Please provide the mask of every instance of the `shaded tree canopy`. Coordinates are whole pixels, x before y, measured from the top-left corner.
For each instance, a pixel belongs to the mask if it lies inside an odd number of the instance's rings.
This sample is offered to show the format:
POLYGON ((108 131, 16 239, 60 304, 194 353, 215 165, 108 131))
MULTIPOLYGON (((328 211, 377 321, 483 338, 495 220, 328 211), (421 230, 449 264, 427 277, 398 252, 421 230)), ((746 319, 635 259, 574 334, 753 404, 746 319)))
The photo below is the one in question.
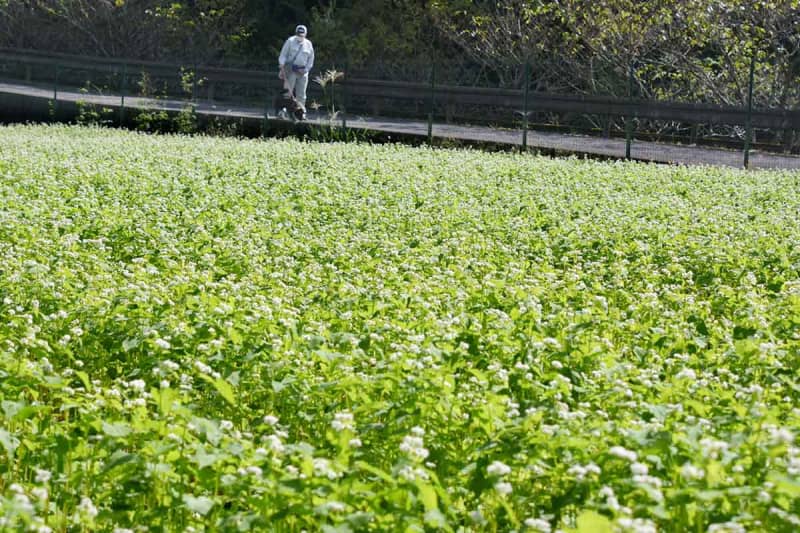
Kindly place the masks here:
POLYGON ((755 57, 758 105, 796 106, 800 97, 800 0, 373 0, 369 2, 345 0, 0 0, 0 45, 116 57, 238 66, 265 66, 274 62, 281 44, 298 22, 308 25, 321 68, 349 63, 350 68, 369 76, 415 80, 425 79, 433 61, 440 65, 439 79, 449 83, 521 86, 524 61, 532 65, 534 87, 542 91, 620 95, 627 94, 629 69, 635 71, 635 96, 721 103, 740 105, 745 101, 750 61, 755 57))

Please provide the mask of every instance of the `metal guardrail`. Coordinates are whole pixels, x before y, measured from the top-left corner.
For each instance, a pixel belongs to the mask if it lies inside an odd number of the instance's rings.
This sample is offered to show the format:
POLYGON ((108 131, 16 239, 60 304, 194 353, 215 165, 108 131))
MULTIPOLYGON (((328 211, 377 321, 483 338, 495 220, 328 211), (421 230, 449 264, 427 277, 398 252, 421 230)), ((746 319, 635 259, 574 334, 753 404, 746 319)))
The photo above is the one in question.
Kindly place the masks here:
MULTIPOLYGON (((432 68, 430 82, 407 82, 354 78, 346 78, 336 82, 350 98, 375 98, 418 102, 428 107, 428 122, 432 124, 434 103, 441 105, 489 106, 510 109, 524 116, 523 122, 527 131, 527 118, 531 112, 548 112, 562 114, 612 116, 626 117, 626 130, 631 118, 672 121, 684 124, 715 124, 738 125, 745 127, 749 138, 754 128, 790 131, 800 130, 800 110, 778 110, 691 103, 670 102, 601 96, 564 95, 535 92, 522 89, 509 89, 439 85, 435 83, 435 72, 432 68)), ((174 77, 177 72, 189 70, 207 86, 209 98, 213 98, 215 84, 237 84, 266 88, 275 95, 281 86, 275 69, 243 69, 202 66, 188 68, 184 65, 134 60, 94 57, 28 50, 0 48, 0 61, 9 61, 44 67, 53 72, 57 92, 58 72, 67 69, 84 69, 116 75, 123 71, 129 75, 138 71, 145 71, 154 76, 174 77)), ((750 147, 745 143, 745 162, 750 147)), ((127 82, 123 74, 122 87, 127 82)))

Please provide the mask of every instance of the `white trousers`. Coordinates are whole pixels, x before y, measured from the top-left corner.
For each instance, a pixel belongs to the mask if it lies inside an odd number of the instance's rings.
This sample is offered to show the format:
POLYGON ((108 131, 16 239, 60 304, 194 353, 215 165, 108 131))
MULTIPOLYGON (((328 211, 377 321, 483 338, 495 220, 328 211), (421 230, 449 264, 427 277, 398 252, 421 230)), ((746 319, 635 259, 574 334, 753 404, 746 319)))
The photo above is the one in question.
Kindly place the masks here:
POLYGON ((295 97, 300 103, 304 110, 306 107, 306 92, 309 78, 308 73, 300 74, 294 72, 290 69, 286 69, 290 71, 286 74, 285 85, 285 89, 292 91, 295 97))

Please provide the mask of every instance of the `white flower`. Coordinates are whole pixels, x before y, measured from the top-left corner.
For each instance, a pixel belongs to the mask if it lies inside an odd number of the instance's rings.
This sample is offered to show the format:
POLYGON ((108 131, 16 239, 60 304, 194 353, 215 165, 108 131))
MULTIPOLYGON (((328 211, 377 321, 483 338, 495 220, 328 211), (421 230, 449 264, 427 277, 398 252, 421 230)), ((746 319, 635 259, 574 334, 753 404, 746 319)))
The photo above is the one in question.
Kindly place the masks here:
POLYGON ((499 461, 494 461, 487 467, 487 471, 490 476, 494 476, 501 477, 511 473, 512 469, 507 465, 499 461))
POLYGON ((212 369, 208 365, 198 360, 194 362, 195 369, 196 368, 200 373, 208 375, 212 373, 212 369))
POLYGON ((398 475, 404 479, 411 482, 415 481, 417 479, 428 480, 429 476, 427 472, 423 469, 419 467, 413 467, 409 465, 405 465, 398 471, 398 475))
POLYGON ((425 434, 425 430, 418 426, 416 426, 411 429, 411 434, 418 437, 423 437, 425 434))
POLYGON ((552 529, 550 523, 544 519, 538 518, 526 518, 524 523, 527 527, 532 529, 541 533, 550 533, 552 529))
POLYGON ((330 501, 325 504, 325 507, 329 510, 327 511, 336 512, 341 512, 345 511, 346 507, 343 503, 336 501, 330 501))
POLYGON ((736 522, 731 521, 727 522, 708 525, 707 533, 745 533, 747 528, 736 522))
POLYGON ((89 497, 84 496, 81 499, 80 503, 77 508, 80 513, 92 518, 97 517, 98 511, 89 497))
POLYGON ((494 485, 495 490, 500 494, 505 495, 512 493, 512 485, 507 482, 499 482, 494 485))
POLYGON ((634 451, 628 450, 623 447, 619 446, 615 446, 609 449, 609 454, 613 455, 617 457, 629 460, 631 462, 635 462, 638 457, 637 453, 634 451))
POLYGON ((16 493, 13 498, 13 505, 19 509, 26 514, 34 514, 35 510, 27 495, 23 493, 16 493))
POLYGON ((227 420, 221 420, 220 423, 220 428, 224 431, 229 431, 233 429, 234 425, 231 421, 227 420))
POLYGON ((139 397, 141 398, 136 398, 134 399, 130 402, 132 406, 138 407, 142 407, 146 406, 146 402, 145 398, 139 397))
POLYGON ((31 491, 31 495, 35 498, 40 501, 45 501, 48 499, 49 493, 47 489, 43 487, 34 487, 31 491))
POLYGON ((701 479, 704 477, 704 469, 693 466, 691 463, 687 462, 682 467, 680 472, 682 477, 688 480, 701 479))
POLYGON ((348 443, 350 447, 354 448, 358 448, 362 447, 362 441, 358 438, 351 438, 348 443))
POLYGON ((263 420, 264 424, 271 426, 273 426, 277 424, 279 420, 277 417, 271 414, 267 414, 269 415, 264 416, 263 420))
POLYGON ((645 476, 648 474, 649 470, 648 466, 643 463, 635 462, 630 465, 631 473, 638 476, 645 476))
POLYGON ((341 475, 332 468, 329 460, 324 458, 313 458, 312 463, 315 476, 326 477, 330 480, 337 479, 341 475))
POLYGON ((794 440, 794 434, 787 428, 782 427, 780 428, 774 428, 770 430, 770 437, 774 444, 791 444, 794 440))
POLYGON ((138 407, 142 407, 146 406, 146 402, 145 398, 140 397, 132 400, 126 400, 123 405, 127 408, 138 407))
POLYGON ((48 359, 49 358, 43 357, 40 362, 42 371, 48 374, 49 374, 53 373, 54 369, 54 368, 48 359))
POLYGON ((577 480, 581 481, 581 480, 585 479, 586 475, 592 473, 599 475, 601 472, 600 468, 594 463, 590 463, 585 466, 578 464, 572 466, 568 469, 567 473, 575 476, 577 480))
POLYGON ((52 475, 50 471, 36 468, 36 474, 35 481, 42 484, 46 483, 51 479, 52 475))
POLYGON ((143 379, 138 379, 128 382, 128 387, 136 391, 141 392, 145 390, 146 384, 143 379))
POLYGON ((160 338, 156 338, 154 342, 157 346, 165 350, 170 350, 171 346, 169 342, 163 339, 160 338))
POLYGON ((338 432, 349 430, 351 431, 354 430, 354 419, 352 414, 348 412, 341 412, 334 415, 334 419, 331 424, 333 429, 338 432))
POLYGON ((170 381, 165 379, 163 380, 161 380, 159 384, 160 388, 165 389, 169 388, 170 386, 170 381))
POLYGON ((690 368, 685 368, 676 374, 675 377, 677 379, 681 379, 696 380, 696 374, 694 370, 690 368))
POLYGON ((483 524, 487 521, 486 520, 482 513, 480 509, 476 509, 476 510, 470 512, 469 515, 470 519, 477 524, 483 524))
POLYGON ((258 477, 262 476, 263 472, 263 471, 260 467, 253 465, 246 467, 246 472, 251 475, 258 477))
POLYGON ((276 453, 280 454, 284 452, 285 447, 278 436, 273 434, 274 435, 269 435, 263 438, 269 449, 276 453))
POLYGON ((723 452, 727 450, 729 446, 728 443, 710 438, 705 438, 700 440, 699 444, 702 446, 702 452, 704 456, 709 457, 716 459, 719 457, 720 452, 723 452))
POLYGON ((404 437, 403 441, 399 447, 401 451, 409 455, 413 459, 422 461, 428 457, 429 451, 424 446, 424 442, 421 437, 409 435, 404 437))
POLYGON ((656 525, 648 520, 639 518, 620 518, 617 522, 624 530, 628 530, 637 533, 657 533, 656 525))
POLYGON ((611 497, 615 497, 615 495, 614 490, 610 487, 606 485, 604 485, 599 492, 599 496, 606 499, 611 497))
POLYGON ((608 486, 603 486, 599 492, 600 497, 606 500, 606 504, 608 508, 614 512, 618 512, 621 508, 617 498, 612 488, 608 486))

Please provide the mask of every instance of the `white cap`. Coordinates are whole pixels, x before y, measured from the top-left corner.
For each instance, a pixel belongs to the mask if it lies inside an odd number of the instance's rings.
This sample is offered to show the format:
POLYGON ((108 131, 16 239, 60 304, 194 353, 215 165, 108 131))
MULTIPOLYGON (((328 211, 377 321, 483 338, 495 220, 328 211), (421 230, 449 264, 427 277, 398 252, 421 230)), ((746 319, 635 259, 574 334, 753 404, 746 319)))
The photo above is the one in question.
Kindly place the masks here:
POLYGON ((298 25, 296 28, 295 33, 298 34, 306 35, 307 33, 307 29, 305 25, 298 25))

